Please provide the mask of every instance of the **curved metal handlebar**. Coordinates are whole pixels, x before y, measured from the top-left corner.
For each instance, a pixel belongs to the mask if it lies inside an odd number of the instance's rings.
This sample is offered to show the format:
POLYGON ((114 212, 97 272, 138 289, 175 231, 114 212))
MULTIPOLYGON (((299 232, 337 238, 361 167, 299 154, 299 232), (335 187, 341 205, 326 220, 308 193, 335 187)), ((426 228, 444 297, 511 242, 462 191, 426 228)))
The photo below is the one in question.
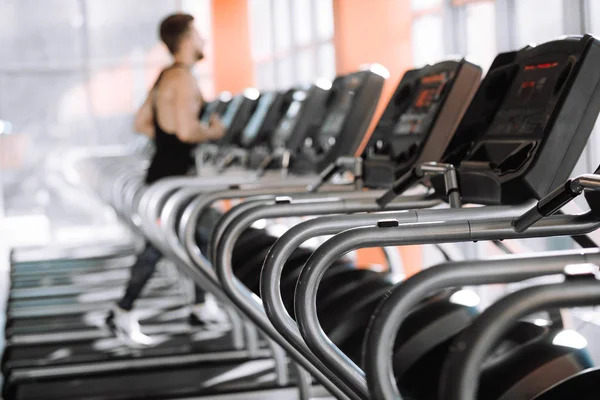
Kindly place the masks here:
MULTIPOLYGON (((319 376, 332 382, 337 386, 343 389, 350 398, 360 398, 351 388, 347 388, 338 377, 329 373, 306 347, 299 351, 277 332, 268 319, 260 302, 233 274, 231 262, 231 252, 237 240, 243 231, 252 225, 256 220, 288 216, 320 215, 326 213, 339 212, 359 212, 368 209, 377 210, 378 206, 374 203, 378 193, 365 192, 361 194, 366 200, 330 198, 325 201, 317 202, 314 198, 325 194, 303 194, 302 196, 310 198, 296 203, 277 204, 275 200, 261 202, 267 206, 254 211, 254 207, 262 201, 258 201, 253 207, 249 207, 244 203, 235 207, 221 219, 215 228, 215 232, 224 231, 217 245, 212 253, 215 257, 215 266, 224 288, 238 306, 246 311, 251 318, 289 353, 314 375, 314 370, 319 371, 319 376)), ((399 203, 399 207, 414 207, 420 203, 415 201, 404 204, 399 203)), ((337 193, 338 197, 345 195, 353 197, 359 195, 353 191, 346 193, 337 193)), ((420 202, 425 205, 438 204, 434 201, 420 202)))
POLYGON ((516 282, 540 276, 562 273, 566 264, 600 263, 600 249, 589 250, 552 252, 542 254, 511 256, 504 256, 488 259, 445 263, 426 269, 395 286, 386 298, 379 306, 371 320, 365 350, 365 371, 370 392, 373 398, 384 399, 400 398, 392 364, 393 347, 397 336, 409 312, 431 293, 446 288, 465 286, 516 282))
POLYGON ((464 220, 456 222, 436 222, 405 224, 395 227, 370 227, 350 229, 335 236, 327 241, 314 252, 303 268, 296 289, 296 295, 294 304, 297 322, 304 340, 310 348, 335 374, 353 379, 353 386, 362 388, 361 392, 368 391, 364 372, 334 345, 325 334, 318 320, 316 302, 316 297, 320 281, 328 268, 338 259, 346 253, 363 248, 385 246, 396 246, 414 244, 426 244, 480 240, 491 240, 579 234, 585 234, 600 227, 599 219, 589 213, 579 216, 560 216, 550 217, 526 232, 519 234, 512 230, 512 218, 473 220, 464 220))
POLYGON ((510 294, 492 305, 479 316, 455 341, 461 346, 453 346, 453 351, 444 365, 440 389, 441 397, 445 400, 475 400, 478 386, 479 371, 482 362, 494 345, 510 328, 512 323, 520 318, 548 308, 561 308, 585 306, 600 304, 600 282, 593 278, 585 278, 573 281, 527 288, 510 294))
MULTIPOLYGON (((281 293, 280 282, 285 263, 294 250, 307 240, 311 238, 326 235, 336 234, 344 230, 358 226, 375 225, 383 218, 394 219, 401 223, 411 223, 462 218, 485 218, 491 215, 511 217, 520 212, 513 207, 493 207, 484 207, 460 209, 417 210, 373 214, 339 215, 318 218, 303 222, 291 228, 278 239, 268 253, 263 266, 260 283, 261 295, 266 312, 269 318, 278 331, 294 344, 298 346, 306 346, 301 336, 296 323, 286 310, 281 293)), ((253 208, 255 212, 260 206, 253 208)), ((420 205, 425 206, 426 202, 420 205)), ((409 206, 414 209, 414 205, 409 206)))
MULTIPOLYGON (((317 215, 350 212, 361 212, 360 210, 356 211, 345 211, 345 203, 339 203, 340 200, 347 201, 363 201, 369 204, 381 194, 381 191, 374 191, 362 192, 351 191, 347 192, 291 193, 281 196, 273 196, 274 204, 278 204, 283 201, 289 204, 303 204, 307 202, 338 202, 340 205, 339 211, 326 211, 317 215)), ((216 255, 215 250, 227 226, 238 218, 241 213, 240 209, 229 213, 223 217, 223 223, 218 225, 214 230, 211 242, 209 254, 215 259, 216 255)), ((407 199, 408 204, 413 205, 417 209, 422 203, 424 207, 431 207, 440 203, 436 200, 427 200, 421 197, 412 197, 407 199)), ((405 209, 402 205, 401 208, 396 208, 390 207, 391 210, 405 209)), ((308 213, 300 216, 307 216, 312 214, 308 213)), ((280 215, 277 217, 284 217, 287 215, 280 215)), ((288 215, 292 217, 298 215, 288 215)), ((371 211, 370 209, 362 212, 371 211)), ((331 209, 335 208, 334 204, 331 209)))
MULTIPOLYGON (((334 203, 305 203, 303 208, 289 204, 277 205, 272 201, 272 207, 264 209, 264 213, 258 216, 252 215, 237 218, 235 222, 228 226, 217 246, 215 265, 218 275, 225 290, 236 304, 249 316, 252 321, 256 324, 278 343, 287 353, 297 361, 335 395, 356 399, 363 399, 352 388, 348 388, 340 378, 328 371, 311 352, 300 351, 293 346, 282 336, 278 332, 269 321, 259 299, 234 276, 232 265, 232 253, 236 242, 241 235, 256 219, 268 218, 280 215, 303 215, 319 213, 322 209, 327 209, 334 203), (293 207, 293 213, 288 209, 293 207)), ((219 224, 224 223, 222 218, 219 224)))
MULTIPOLYGON (((161 221, 160 228, 166 241, 165 246, 174 257, 177 260, 186 267, 187 274, 191 276, 195 284, 210 292, 218 298, 222 303, 234 308, 236 308, 223 291, 217 280, 212 268, 205 268, 204 264, 200 267, 194 267, 188 254, 176 234, 177 212, 180 208, 182 204, 198 193, 201 188, 194 187, 182 189, 177 192, 168 199, 161 212, 161 221)), ((242 348, 244 344, 243 336, 244 324, 237 314, 226 308, 232 327, 232 337, 235 348, 242 348)))
POLYGON ((445 193, 452 208, 460 208, 462 204, 458 184, 458 180, 455 167, 451 164, 434 162, 426 162, 412 168, 393 183, 391 188, 377 201, 381 207, 385 207, 389 202, 393 201, 396 197, 404 192, 423 178, 427 176, 444 175, 445 193))

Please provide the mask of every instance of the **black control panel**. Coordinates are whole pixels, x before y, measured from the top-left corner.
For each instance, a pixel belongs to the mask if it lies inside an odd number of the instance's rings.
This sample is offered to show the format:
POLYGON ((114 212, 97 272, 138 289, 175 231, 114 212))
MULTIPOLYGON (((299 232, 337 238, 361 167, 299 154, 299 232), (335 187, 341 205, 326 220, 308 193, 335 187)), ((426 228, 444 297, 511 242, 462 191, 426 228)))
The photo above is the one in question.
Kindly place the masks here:
POLYGON ((292 100, 283 117, 280 121, 271 139, 271 149, 286 149, 292 154, 297 154, 304 142, 306 138, 320 126, 326 113, 326 103, 331 86, 331 82, 321 82, 311 85, 307 90, 300 89, 293 92, 292 100))
POLYGON ((472 98, 476 91, 481 78, 481 68, 466 61, 460 61, 446 61, 412 70, 406 72, 401 80, 376 126, 363 155, 365 185, 371 187, 390 187, 392 182, 405 173, 418 162, 435 161, 440 160, 472 98))
MULTIPOLYGON (((487 204, 517 204, 533 198, 541 198, 568 179, 586 144, 600 110, 600 42, 592 37, 587 35, 582 37, 570 37, 523 49, 513 55, 513 61, 501 63, 495 78, 483 83, 478 101, 485 100, 486 96, 495 107, 490 106, 484 122, 480 113, 469 110, 457 132, 457 140, 470 143, 458 170, 460 190, 464 202, 487 204)), ((448 158, 455 162, 457 157, 450 152, 448 158)))
POLYGON ((221 146, 235 145, 239 144, 242 132, 256 109, 260 95, 259 90, 253 89, 247 89, 241 94, 234 96, 227 108, 221 119, 221 121, 226 128, 226 132, 219 142, 221 146))
POLYGON ((323 124, 306 144, 304 151, 305 155, 316 167, 319 172, 341 156, 353 156, 363 140, 376 108, 383 86, 388 74, 384 67, 376 64, 366 69, 336 78, 333 83, 325 105, 327 112, 323 124))
POLYGON ((208 103, 202 108, 200 116, 200 121, 206 124, 209 124, 211 116, 214 114, 220 117, 224 115, 227 110, 232 98, 230 92, 224 92, 220 94, 219 98, 212 101, 208 103))
POLYGON ((254 112, 242 132, 240 141, 241 147, 248 149, 262 144, 268 140, 274 132, 277 125, 287 110, 292 100, 293 90, 285 92, 268 92, 261 94, 254 112))

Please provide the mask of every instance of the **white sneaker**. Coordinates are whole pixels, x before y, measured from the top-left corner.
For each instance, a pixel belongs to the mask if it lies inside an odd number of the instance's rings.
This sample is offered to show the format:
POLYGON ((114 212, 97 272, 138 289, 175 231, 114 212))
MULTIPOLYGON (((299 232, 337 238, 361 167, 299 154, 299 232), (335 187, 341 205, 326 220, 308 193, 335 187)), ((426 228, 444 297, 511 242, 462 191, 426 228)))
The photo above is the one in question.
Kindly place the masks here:
POLYGON ((228 323, 228 318, 226 314, 219 306, 213 296, 207 296, 204 302, 193 305, 190 316, 190 324, 194 326, 203 326, 211 324, 224 324, 228 323))
POLYGON ((130 347, 135 348, 144 348, 153 346, 154 342, 152 338, 142 333, 137 318, 133 312, 124 310, 117 306, 114 306, 106 320, 107 325, 108 325, 117 337, 130 347))

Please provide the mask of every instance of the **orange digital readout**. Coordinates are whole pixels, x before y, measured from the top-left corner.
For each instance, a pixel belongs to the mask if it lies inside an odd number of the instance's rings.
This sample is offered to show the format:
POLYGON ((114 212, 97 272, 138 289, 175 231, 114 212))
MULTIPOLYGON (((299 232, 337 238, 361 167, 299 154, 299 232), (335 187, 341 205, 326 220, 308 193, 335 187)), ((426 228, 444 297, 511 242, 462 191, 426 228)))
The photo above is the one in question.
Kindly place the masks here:
POLYGON ((554 68, 554 67, 558 66, 558 62, 553 62, 551 63, 541 63, 533 65, 529 65, 525 66, 525 70, 527 71, 531 70, 544 69, 554 68))
POLYGON ((535 87, 536 82, 534 81, 527 81, 522 83, 522 88, 531 88, 535 87))
POLYGON ((430 106, 435 95, 437 91, 436 89, 425 89, 420 92, 415 103, 415 107, 418 108, 426 108, 430 106))
POLYGON ((423 84, 440 83, 445 81, 446 79, 446 74, 442 73, 439 74, 431 75, 421 78, 421 83, 423 84))

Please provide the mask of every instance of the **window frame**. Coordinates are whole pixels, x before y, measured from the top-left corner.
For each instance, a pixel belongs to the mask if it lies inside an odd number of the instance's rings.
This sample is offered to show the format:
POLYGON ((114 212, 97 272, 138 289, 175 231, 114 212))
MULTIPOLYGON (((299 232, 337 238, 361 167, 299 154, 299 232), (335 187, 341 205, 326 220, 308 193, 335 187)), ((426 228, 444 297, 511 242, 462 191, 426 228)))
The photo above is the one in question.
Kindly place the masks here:
MULTIPOLYGON (((311 82, 300 81, 301 74, 299 70, 299 62, 300 54, 307 51, 311 53, 312 57, 313 80, 321 75, 319 49, 323 46, 329 44, 333 44, 334 38, 334 33, 329 37, 320 37, 318 22, 318 9, 317 2, 323 0, 308 0, 310 20, 310 40, 304 44, 299 44, 296 33, 293 0, 261 0, 268 2, 271 10, 269 22, 270 33, 273 38, 277 36, 275 20, 276 17, 273 11, 275 6, 275 1, 284 1, 288 2, 288 8, 290 24, 287 28, 291 38, 291 44, 289 48, 285 50, 278 50, 274 39, 270 45, 270 53, 261 57, 252 56, 255 69, 255 80, 258 86, 262 86, 257 71, 266 64, 271 63, 274 73, 268 89, 289 89, 289 82, 283 82, 278 72, 277 74, 279 63, 291 60, 291 78, 292 85, 307 84, 311 82)), ((252 13, 248 14, 252 19, 252 13)))

